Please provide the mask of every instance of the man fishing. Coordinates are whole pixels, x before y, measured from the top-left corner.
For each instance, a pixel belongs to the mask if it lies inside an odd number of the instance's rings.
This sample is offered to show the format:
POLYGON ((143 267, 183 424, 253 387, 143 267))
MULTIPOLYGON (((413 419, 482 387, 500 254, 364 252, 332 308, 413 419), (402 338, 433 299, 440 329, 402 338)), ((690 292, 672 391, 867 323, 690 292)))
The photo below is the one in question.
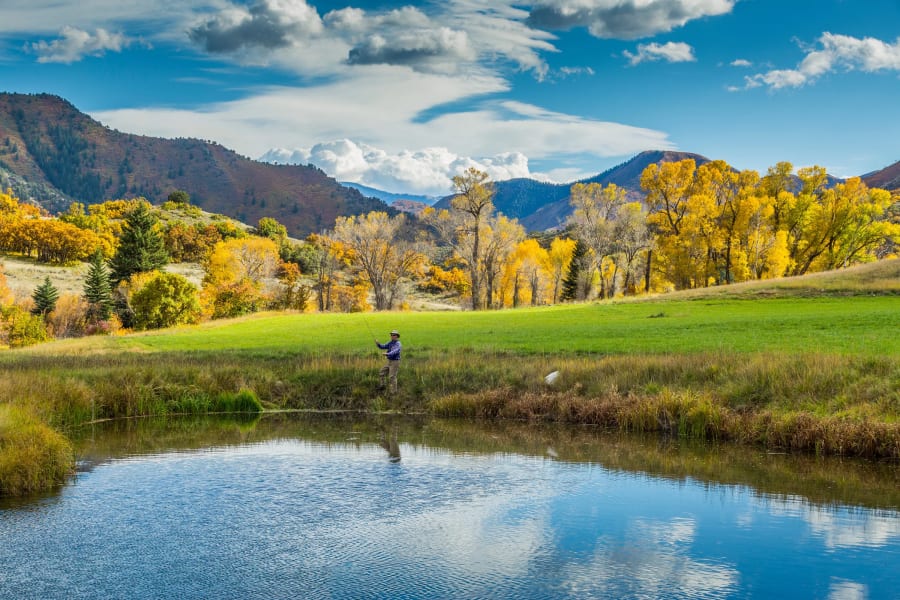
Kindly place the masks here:
POLYGON ((400 335, 396 329, 390 332, 390 341, 385 344, 380 344, 376 338, 375 343, 380 349, 385 350, 384 355, 388 362, 380 369, 379 374, 381 382, 380 389, 384 389, 387 378, 390 385, 390 392, 394 394, 397 390, 397 375, 399 367, 402 346, 399 339, 400 335))

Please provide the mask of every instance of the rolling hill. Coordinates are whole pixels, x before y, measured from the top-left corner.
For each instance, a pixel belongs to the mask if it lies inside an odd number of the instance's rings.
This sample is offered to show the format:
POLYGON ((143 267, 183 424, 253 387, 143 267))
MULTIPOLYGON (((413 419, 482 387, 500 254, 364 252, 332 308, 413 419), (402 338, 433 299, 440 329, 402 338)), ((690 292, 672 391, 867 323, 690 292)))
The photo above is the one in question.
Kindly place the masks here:
POLYGON ((106 200, 142 196, 154 203, 161 203, 174 190, 184 190, 190 194, 192 202, 207 211, 226 215, 253 225, 262 217, 272 217, 285 225, 291 235, 298 237, 333 226, 335 217, 364 213, 373 210, 393 211, 381 200, 365 196, 357 190, 345 187, 314 166, 274 165, 250 160, 214 142, 195 139, 164 139, 123 133, 101 125, 58 96, 0 93, 0 179, 23 199, 31 199, 53 213, 65 210, 72 200, 92 205, 106 200))

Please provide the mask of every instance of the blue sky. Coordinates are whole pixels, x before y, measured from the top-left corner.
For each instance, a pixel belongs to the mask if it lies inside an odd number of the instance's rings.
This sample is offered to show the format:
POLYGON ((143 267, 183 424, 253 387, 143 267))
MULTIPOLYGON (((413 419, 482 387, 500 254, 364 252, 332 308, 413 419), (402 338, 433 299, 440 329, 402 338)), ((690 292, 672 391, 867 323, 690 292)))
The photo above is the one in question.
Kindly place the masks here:
POLYGON ((900 0, 446 0, 434 2, 273 0, 0 0, 0 91, 58 94, 106 125, 128 133, 214 140, 250 158, 315 164, 332 176, 394 192, 440 195, 450 192, 450 177, 471 165, 487 171, 496 181, 520 176, 566 183, 598 173, 648 149, 671 149, 693 152, 761 173, 781 160, 799 166, 821 165, 838 177, 866 174, 900 160, 900 117, 900 0))

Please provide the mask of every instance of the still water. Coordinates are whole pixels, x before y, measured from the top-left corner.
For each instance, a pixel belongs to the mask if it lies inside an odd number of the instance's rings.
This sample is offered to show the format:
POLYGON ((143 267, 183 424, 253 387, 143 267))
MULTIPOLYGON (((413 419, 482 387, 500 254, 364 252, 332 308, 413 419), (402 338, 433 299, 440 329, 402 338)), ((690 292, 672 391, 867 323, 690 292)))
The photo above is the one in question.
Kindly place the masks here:
POLYGON ((0 598, 462 598, 900 598, 900 466, 782 455, 732 447, 688 446, 676 440, 630 437, 591 430, 431 421, 276 415, 252 422, 193 420, 119 422, 78 432, 79 471, 75 479, 52 496, 0 503, 0 598))

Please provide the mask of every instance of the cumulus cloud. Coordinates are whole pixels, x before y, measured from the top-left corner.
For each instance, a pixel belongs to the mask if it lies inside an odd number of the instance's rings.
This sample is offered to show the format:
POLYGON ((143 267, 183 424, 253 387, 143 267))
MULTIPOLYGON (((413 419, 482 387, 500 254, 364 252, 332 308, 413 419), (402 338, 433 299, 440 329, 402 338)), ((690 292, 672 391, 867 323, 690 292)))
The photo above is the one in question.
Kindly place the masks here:
POLYGON ((322 30, 322 22, 315 8, 309 5, 303 0, 261 0, 248 8, 237 6, 231 6, 189 30, 189 38, 209 52, 222 53, 255 48, 273 49, 287 47, 305 38, 319 34, 322 30))
POLYGON ((492 157, 476 158, 460 156, 443 147, 432 147, 414 151, 404 150, 393 154, 365 144, 344 139, 331 142, 317 144, 309 149, 274 149, 259 157, 261 161, 279 164, 313 164, 340 181, 347 181, 390 191, 401 190, 405 192, 438 196, 450 193, 452 189, 452 177, 471 167, 487 172, 493 180, 500 181, 513 178, 530 176, 527 157, 523 153, 513 152, 502 153, 492 157))
POLYGON ((587 27, 590 33, 598 38, 621 39, 636 39, 670 31, 692 20, 729 13, 737 0, 538 0, 533 6, 528 21, 533 27, 554 30, 562 30, 577 27, 587 27))
POLYGON ((693 48, 688 44, 680 42, 669 42, 665 44, 650 43, 652 44, 639 44, 636 54, 626 51, 622 52, 624 56, 629 59, 629 64, 633 66, 642 62, 662 60, 669 62, 694 62, 696 59, 693 53, 693 48))
POLYGON ((752 65, 753 64, 749 61, 745 59, 736 59, 730 63, 730 66, 737 67, 751 67, 752 65))
POLYGON ((900 37, 892 44, 876 39, 867 37, 862 39, 826 32, 819 38, 817 47, 806 49, 806 56, 795 69, 778 69, 745 77, 745 89, 766 86, 774 90, 785 88, 798 87, 814 83, 819 78, 835 71, 860 71, 870 73, 881 71, 900 71, 900 37))
POLYGON ((38 55, 38 62, 45 63, 62 63, 69 64, 80 61, 86 56, 101 56, 108 51, 119 52, 133 42, 120 33, 111 33, 102 28, 98 29, 93 33, 72 27, 66 26, 60 32, 60 37, 50 42, 43 40, 31 44, 30 49, 38 55))

